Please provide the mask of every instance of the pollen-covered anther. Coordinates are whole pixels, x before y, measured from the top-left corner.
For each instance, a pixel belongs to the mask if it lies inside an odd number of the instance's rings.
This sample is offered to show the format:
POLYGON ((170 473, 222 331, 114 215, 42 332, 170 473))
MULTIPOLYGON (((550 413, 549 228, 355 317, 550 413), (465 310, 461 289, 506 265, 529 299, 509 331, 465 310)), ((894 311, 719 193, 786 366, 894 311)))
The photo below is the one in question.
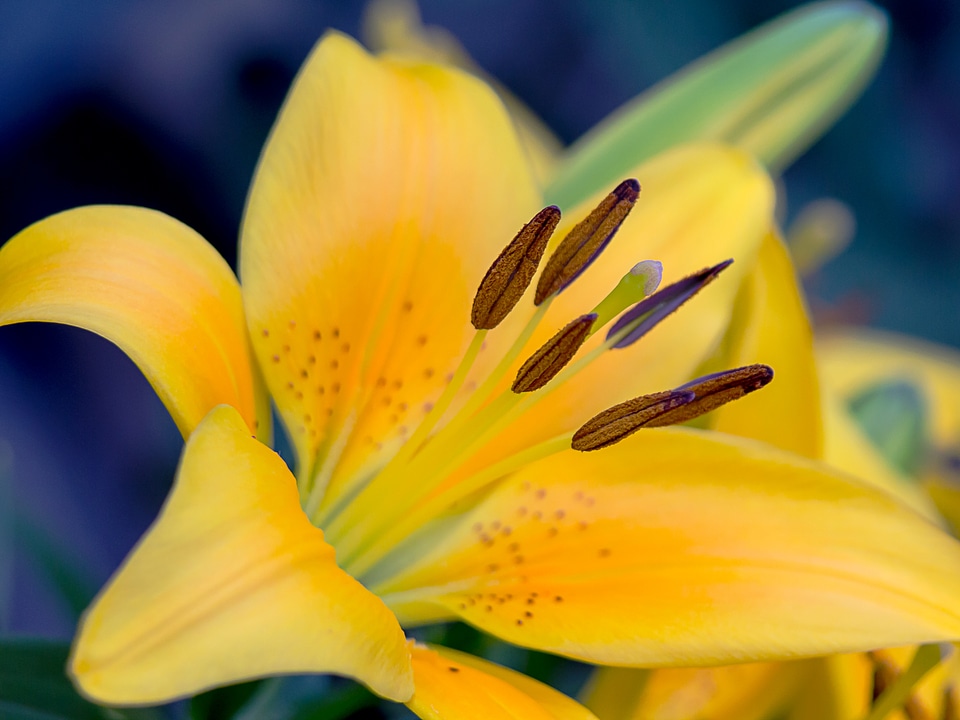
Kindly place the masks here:
POLYGON ((694 394, 694 399, 660 415, 648 423, 645 427, 658 427, 683 423, 707 413, 721 406, 762 388, 772 381, 775 372, 771 367, 761 364, 755 364, 729 370, 707 375, 680 386, 675 391, 688 391, 694 394))
POLYGON ((535 295, 535 304, 539 305, 550 296, 560 292, 568 286, 594 261, 609 243, 637 201, 641 185, 634 179, 628 179, 621 183, 582 221, 569 232, 549 259, 539 280, 535 295))
POLYGON ((611 347, 618 349, 628 347, 640 339, 664 319, 675 311, 693 297, 702 289, 718 277, 720 273, 732 264, 733 260, 729 259, 716 265, 709 267, 662 288, 635 305, 614 322, 607 334, 608 341, 615 336, 621 336, 611 347))
POLYGON ((571 360, 588 337, 597 315, 590 312, 573 320, 558 332, 531 356, 519 369, 511 389, 516 393, 530 392, 540 389, 558 374, 571 360))
POLYGON ((571 445, 574 450, 589 451, 598 450, 614 444, 647 426, 649 422, 665 413, 694 400, 694 393, 686 391, 665 391, 657 393, 641 396, 612 407, 598 414, 582 426, 573 436, 571 445))
POLYGON ((557 206, 548 206, 536 214, 503 250, 488 270, 480 284, 474 299, 471 316, 472 323, 476 329, 493 329, 511 312, 526 290, 535 274, 548 242, 560 220, 561 214, 557 206))
POLYGON ((598 450, 617 443, 640 429, 679 424, 695 418, 763 387, 773 379, 773 370, 768 365, 756 364, 701 377, 672 390, 641 396, 617 405, 594 416, 573 435, 571 448, 582 451, 598 450))

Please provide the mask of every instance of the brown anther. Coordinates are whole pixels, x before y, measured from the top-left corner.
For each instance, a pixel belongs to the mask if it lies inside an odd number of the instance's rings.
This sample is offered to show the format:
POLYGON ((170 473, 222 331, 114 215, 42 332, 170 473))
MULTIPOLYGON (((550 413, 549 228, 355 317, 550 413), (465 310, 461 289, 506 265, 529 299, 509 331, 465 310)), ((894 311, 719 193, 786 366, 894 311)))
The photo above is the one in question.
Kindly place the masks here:
POLYGON ((493 329, 511 312, 526 290, 535 274, 547 244, 561 217, 560 210, 554 206, 548 206, 535 215, 503 250, 487 271, 476 293, 472 309, 471 320, 476 329, 493 329))
POLYGON ((581 451, 591 451, 605 448, 622 440, 642 428, 658 417, 692 401, 695 397, 692 392, 680 391, 664 391, 639 397, 614 406, 596 415, 581 427, 573 436, 571 445, 573 449, 581 451))
POLYGON ((773 379, 773 369, 764 364, 756 364, 708 375, 685 384, 676 389, 677 392, 686 391, 694 393, 695 397, 692 402, 686 403, 671 411, 664 413, 647 424, 646 427, 658 427, 682 423, 697 417, 764 387, 773 379))
POLYGON ((596 258, 610 241, 635 204, 640 192, 639 183, 633 178, 624 181, 600 202, 598 206, 566 235, 548 261, 539 280, 535 295, 535 304, 539 305, 549 297, 561 291, 577 278, 596 258))
POLYGON ((559 331, 527 360, 519 369, 511 389, 516 393, 530 392, 540 389, 552 379, 566 366, 586 340, 597 317, 593 312, 576 318, 559 331))

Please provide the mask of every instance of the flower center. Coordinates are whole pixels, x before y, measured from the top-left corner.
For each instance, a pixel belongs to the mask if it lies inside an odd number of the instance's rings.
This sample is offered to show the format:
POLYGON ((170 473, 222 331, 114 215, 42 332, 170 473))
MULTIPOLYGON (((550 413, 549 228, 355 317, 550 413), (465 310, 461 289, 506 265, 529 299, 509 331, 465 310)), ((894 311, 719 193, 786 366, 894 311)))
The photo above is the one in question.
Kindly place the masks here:
POLYGON ((336 504, 324 508, 322 482, 306 489, 304 509, 314 523, 322 528, 337 551, 339 565, 361 579, 418 531, 456 511, 458 506, 522 466, 563 450, 599 451, 641 429, 685 422, 767 384, 773 376, 769 367, 758 365, 710 375, 676 389, 632 399, 598 414, 581 427, 520 450, 476 472, 462 472, 466 462, 525 413, 605 353, 630 346, 717 277, 732 261, 707 268, 658 291, 662 267, 655 261, 638 262, 594 309, 569 322, 524 361, 508 386, 509 377, 554 298, 572 284, 608 245, 636 202, 640 188, 636 180, 625 180, 561 241, 541 272, 534 295, 535 312, 497 364, 468 394, 461 392, 487 337, 516 307, 535 275, 549 239, 560 219, 560 210, 551 206, 540 211, 499 255, 480 283, 470 316, 476 332, 445 389, 408 440, 391 459, 357 491, 336 504), (605 338, 580 354, 585 343, 609 325, 605 338))

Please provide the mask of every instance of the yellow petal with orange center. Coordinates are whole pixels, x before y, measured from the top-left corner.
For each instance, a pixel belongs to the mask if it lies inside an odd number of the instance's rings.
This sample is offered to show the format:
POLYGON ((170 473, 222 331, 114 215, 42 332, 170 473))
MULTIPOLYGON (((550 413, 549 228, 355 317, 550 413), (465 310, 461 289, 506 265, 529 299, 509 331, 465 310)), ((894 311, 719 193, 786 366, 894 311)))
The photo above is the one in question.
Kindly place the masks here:
POLYGON ((727 340, 730 346, 723 356, 727 367, 736 367, 758 362, 773 366, 775 373, 774 382, 763 391, 721 408, 714 415, 712 426, 717 430, 765 441, 786 450, 813 458, 822 458, 823 444, 819 385, 813 346, 813 336, 803 297, 788 251, 775 231, 771 230, 764 239, 754 268, 746 278, 737 300, 734 318, 727 340))
POLYGON ((383 578, 373 588, 404 619, 435 615, 457 616, 501 638, 517 644, 602 664, 652 666, 720 664, 746 660, 762 661, 958 637, 960 625, 960 544, 883 493, 837 475, 824 467, 749 440, 684 429, 645 430, 615 446, 595 453, 564 452, 529 466, 507 479, 418 561, 391 579, 383 578))
POLYGON ((581 705, 550 687, 509 669, 467 654, 440 647, 412 646, 412 656, 416 689, 414 696, 406 705, 423 720, 596 720, 593 714, 581 705))
POLYGON ((7 242, 0 251, 0 324, 33 321, 64 323, 90 330, 114 342, 138 365, 167 407, 185 437, 216 404, 230 404, 237 408, 249 427, 269 436, 269 404, 249 350, 239 286, 233 272, 212 246, 190 228, 159 212, 136 207, 88 206, 62 212, 35 223, 7 242))
MULTIPOLYGON (((489 264, 540 205, 535 186, 506 112, 489 87, 459 71, 396 59, 376 60, 347 37, 330 33, 321 40, 299 74, 263 154, 249 198, 241 244, 241 273, 251 334, 269 386, 298 451, 300 474, 328 487, 325 503, 332 503, 384 462, 416 427, 445 384, 473 334, 469 318, 474 293, 489 264)), ((496 338, 486 352, 495 356, 496 338)))
POLYGON ((793 699, 808 678, 810 662, 758 663, 712 668, 671 668, 650 672, 624 668, 599 668, 590 680, 583 702, 604 720, 764 720, 781 712, 793 699))
POLYGON ((301 511, 294 479, 276 453, 252 438, 234 409, 222 405, 209 413, 188 440, 175 486, 160 516, 84 616, 68 668, 80 691, 98 702, 108 704, 152 704, 194 694, 211 687, 279 673, 331 672, 356 678, 381 695, 403 702, 414 692, 409 652, 398 622, 382 602, 336 566, 334 551, 301 511))
POLYGON ((483 71, 454 35, 441 26, 423 24, 417 3, 413 0, 373 0, 367 4, 361 36, 365 44, 377 53, 385 53, 459 67, 482 79, 495 89, 509 111, 532 168, 540 185, 546 185, 553 174, 563 149, 562 143, 543 121, 526 105, 493 77, 483 71))

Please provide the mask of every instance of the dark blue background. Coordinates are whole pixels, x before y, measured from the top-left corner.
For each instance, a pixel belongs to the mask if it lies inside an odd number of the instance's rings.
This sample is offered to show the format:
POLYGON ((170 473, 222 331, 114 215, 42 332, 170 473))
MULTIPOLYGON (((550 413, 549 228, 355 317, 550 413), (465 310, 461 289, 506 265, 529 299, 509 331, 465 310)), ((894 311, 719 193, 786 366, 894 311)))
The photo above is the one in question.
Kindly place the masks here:
MULTIPOLYGON (((237 229, 249 178, 275 113, 298 66, 326 26, 357 35, 364 3, 293 0, 140 0, 1 0, 0 5, 0 241, 47 214, 85 203, 128 203, 161 209, 200 230, 233 264, 237 229)), ((0 544, 0 592, 14 562, 12 603, 0 603, 0 630, 69 637, 75 618, 72 610, 52 594, 50 577, 27 551, 22 531, 10 541, 10 515, 45 532, 98 587, 154 517, 170 483, 181 442, 172 422, 134 366, 108 343, 81 331, 49 326, 17 326, 0 330, 0 544)), ((960 23, 960 7, 946 0, 885 2, 894 26, 890 51, 875 83, 848 116, 786 174, 789 211, 826 194, 847 201, 856 213, 860 228, 854 246, 820 275, 810 289, 816 302, 843 302, 875 324, 960 346, 960 271, 960 23)), ((423 0, 424 19, 451 29, 483 68, 504 82, 568 142, 657 79, 796 3, 752 0, 659 0, 652 2, 573 0, 423 0)))

